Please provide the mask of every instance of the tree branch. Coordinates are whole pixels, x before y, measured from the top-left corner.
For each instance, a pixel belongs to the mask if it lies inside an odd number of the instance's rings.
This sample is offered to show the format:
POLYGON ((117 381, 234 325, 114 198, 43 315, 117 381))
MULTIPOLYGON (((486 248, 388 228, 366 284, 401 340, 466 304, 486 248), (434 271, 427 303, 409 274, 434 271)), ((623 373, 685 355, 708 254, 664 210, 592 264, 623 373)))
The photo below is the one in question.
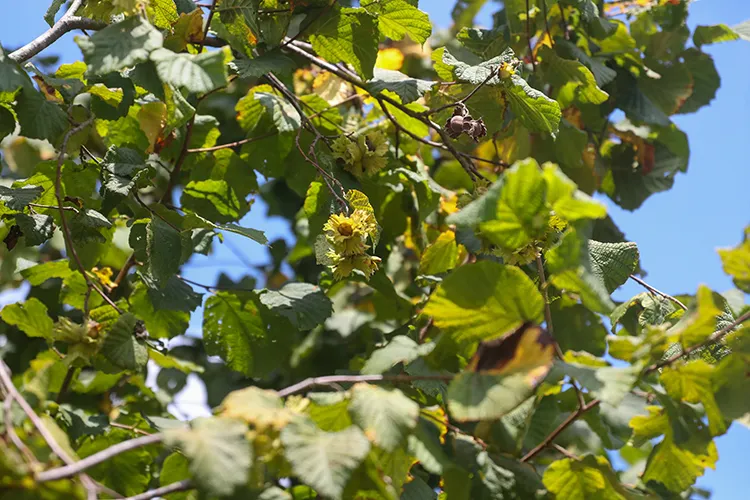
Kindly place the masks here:
MULTIPOLYGON (((64 136, 60 146, 60 152, 58 157, 55 182, 55 194, 61 222, 61 226, 66 246, 76 265, 83 276, 89 292, 92 290, 96 291, 104 300, 120 314, 123 312, 108 296, 105 292, 94 283, 88 275, 86 269, 75 248, 65 212, 64 199, 62 192, 62 167, 64 162, 67 145, 71 137, 85 128, 92 123, 95 117, 92 115, 89 119, 68 130, 64 136)), ((84 301, 84 315, 88 318, 88 300, 84 301)))
POLYGON ((600 400, 595 399, 573 412, 555 429, 540 443, 529 451, 528 453, 521 458, 521 462, 527 462, 533 458, 552 443, 560 434, 578 418, 585 413, 600 404, 600 400))
POLYGON ((666 299, 671 301, 677 305, 682 309, 686 311, 688 310, 688 307, 679 300, 672 296, 656 289, 647 283, 636 276, 631 274, 629 277, 645 288, 649 291, 666 299))
POLYGON ((526 14, 526 35, 528 48, 529 52, 529 56, 532 64, 533 71, 536 72, 536 60, 534 55, 531 41, 530 14, 530 7, 529 0, 525 0, 526 14))
POLYGON ((147 491, 143 493, 126 498, 125 500, 148 500, 156 497, 160 497, 172 493, 190 490, 195 488, 191 480, 183 480, 174 483, 147 491))
POLYGON ((74 16, 79 7, 83 4, 83 0, 74 0, 66 13, 48 30, 27 44, 11 53, 9 57, 20 64, 30 59, 49 46, 65 34, 65 33, 79 29, 85 29, 98 30, 107 27, 105 23, 82 17, 74 16))
POLYGON ((73 462, 65 466, 41 472, 35 477, 39 483, 68 478, 122 453, 141 447, 161 442, 163 438, 163 434, 159 433, 144 436, 121 442, 89 456, 77 462, 73 462))
MULTIPOLYGON (((14 399, 19 405, 52 451, 56 455, 65 463, 67 467, 75 463, 71 457, 67 453, 57 442, 54 437, 28 403, 16 388, 12 380, 10 368, 0 358, 0 385, 2 385, 7 398, 14 399)), ((88 475, 82 474, 81 481, 87 491, 87 496, 88 500, 96 500, 97 496, 97 488, 94 482, 88 475)), ((69 475, 71 476, 81 472, 77 471, 69 475)))
POLYGON ((363 382, 386 383, 390 382, 397 383, 407 383, 420 380, 429 380, 448 381, 453 379, 455 375, 452 374, 448 375, 349 375, 335 375, 309 378, 280 390, 277 392, 280 397, 285 397, 302 391, 310 387, 319 386, 324 386, 341 383, 352 383, 363 382))

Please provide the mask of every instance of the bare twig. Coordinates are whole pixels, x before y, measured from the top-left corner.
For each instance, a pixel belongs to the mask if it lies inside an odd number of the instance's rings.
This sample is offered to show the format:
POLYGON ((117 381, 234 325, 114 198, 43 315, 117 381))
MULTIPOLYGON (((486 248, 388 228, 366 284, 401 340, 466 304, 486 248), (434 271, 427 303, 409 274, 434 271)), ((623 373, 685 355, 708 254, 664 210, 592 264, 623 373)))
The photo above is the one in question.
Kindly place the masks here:
POLYGON ((253 292, 257 289, 228 286, 212 286, 204 284, 185 278, 180 275, 176 275, 177 278, 184 282, 204 289, 207 291, 217 290, 236 291, 253 292))
POLYGON ((190 480, 183 480, 174 483, 147 491, 143 493, 126 498, 125 500, 149 500, 153 498, 164 496, 171 493, 190 490, 196 488, 190 480))
POLYGON ((107 27, 105 23, 82 17, 74 16, 79 7, 83 4, 83 0, 74 0, 68 10, 52 27, 36 38, 27 44, 13 52, 8 56, 13 60, 19 63, 23 63, 36 55, 49 46, 65 34, 65 33, 79 29, 87 29, 98 30, 107 27))
POLYGON ((122 424, 117 422, 110 422, 110 426, 118 428, 125 430, 128 430, 137 434, 144 435, 149 435, 153 434, 143 430, 131 425, 122 424))
POLYGON ((533 50, 531 40, 531 34, 530 7, 529 0, 525 0, 526 14, 526 35, 528 48, 533 70, 535 73, 536 69, 536 61, 533 50))
POLYGON ((566 457, 574 460, 578 460, 578 457, 574 454, 568 451, 568 450, 561 446, 553 443, 551 446, 552 447, 560 453, 566 457))
POLYGON ((279 397, 285 397, 305 390, 310 387, 319 386, 324 386, 339 383, 355 383, 360 382, 389 383, 407 383, 420 380, 429 380, 448 381, 453 379, 455 375, 427 375, 421 376, 413 375, 337 375, 317 377, 312 377, 278 391, 279 397))
POLYGON ((187 149, 187 153, 191 153, 210 152, 223 149, 232 148, 246 144, 251 143, 276 135, 277 133, 276 131, 272 131, 255 137, 247 138, 229 143, 208 147, 203 148, 199 148, 187 149))
POLYGON ((686 311, 688 310, 688 307, 679 300, 672 296, 656 289, 641 279, 636 276, 631 274, 629 277, 636 282, 645 288, 650 292, 660 296, 666 299, 671 301, 677 305, 682 309, 686 311))
MULTIPOLYGON (((95 291, 111 306, 119 313, 123 311, 109 298, 105 292, 94 283, 88 275, 86 269, 75 248, 65 213, 66 209, 64 205, 64 197, 62 193, 62 167, 64 162, 67 145, 71 137, 82 130, 93 122, 94 118, 93 116, 87 120, 77 125, 66 132, 61 143, 57 164, 55 183, 55 194, 57 201, 57 206, 61 220, 62 232, 69 252, 77 266, 83 276, 88 288, 95 291)), ((84 313, 88 316, 88 301, 84 302, 84 313)))
MULTIPOLYGON (((10 370, 4 361, 0 360, 0 383, 3 387, 7 398, 14 399, 19 405, 42 437, 53 452, 56 455, 65 463, 69 466, 75 463, 71 457, 67 453, 57 442, 54 437, 28 403, 16 388, 12 381, 10 370)), ((87 496, 88 500, 96 500, 97 496, 97 488, 93 481, 88 475, 82 474, 81 481, 87 491, 87 496)), ((76 471, 65 477, 69 477, 79 473, 81 471, 76 471)), ((41 472, 36 476, 43 474, 45 472, 41 472)))
POLYGON ((600 400, 596 399, 581 407, 580 407, 569 415, 564 421, 536 446, 521 458, 521 462, 527 462, 533 458, 552 443, 561 433, 577 419, 585 413, 600 404, 600 400))
MULTIPOLYGON (((68 369, 60 389, 55 400, 59 404, 62 400, 63 397, 67 391, 72 381, 76 371, 76 367, 70 366, 68 369)), ((90 293, 90 288, 86 290, 90 293)))
POLYGON ((36 477, 38 482, 45 482, 68 478, 109 459, 115 456, 137 448, 161 442, 163 438, 163 434, 158 433, 140 437, 118 443, 99 452, 93 454, 77 462, 74 462, 68 465, 39 473, 36 477))
POLYGON ((720 341, 723 337, 732 332, 735 327, 750 319, 750 310, 728 325, 714 333, 707 339, 705 341, 684 350, 684 351, 652 365, 643 372, 647 374, 658 370, 664 367, 672 364, 680 359, 688 356, 694 352, 708 345, 710 345, 720 341))
POLYGON ((4 417, 5 431, 11 441, 21 452, 34 471, 39 470, 41 466, 35 456, 20 438, 15 430, 12 417, 12 406, 14 398, 9 395, 9 393, 2 391, 5 395, 3 408, 4 412, 4 417))

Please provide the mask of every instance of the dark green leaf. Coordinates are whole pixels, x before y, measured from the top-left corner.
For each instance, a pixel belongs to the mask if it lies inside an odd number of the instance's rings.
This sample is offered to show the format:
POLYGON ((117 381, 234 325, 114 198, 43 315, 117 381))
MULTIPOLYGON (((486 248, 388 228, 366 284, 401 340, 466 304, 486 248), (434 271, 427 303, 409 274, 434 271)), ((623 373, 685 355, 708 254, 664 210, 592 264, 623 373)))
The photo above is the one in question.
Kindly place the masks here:
POLYGON ((287 283, 279 291, 267 290, 259 294, 260 302, 275 314, 286 318, 297 328, 301 330, 309 330, 324 322, 332 313, 332 304, 326 295, 319 287, 306 283, 287 283))

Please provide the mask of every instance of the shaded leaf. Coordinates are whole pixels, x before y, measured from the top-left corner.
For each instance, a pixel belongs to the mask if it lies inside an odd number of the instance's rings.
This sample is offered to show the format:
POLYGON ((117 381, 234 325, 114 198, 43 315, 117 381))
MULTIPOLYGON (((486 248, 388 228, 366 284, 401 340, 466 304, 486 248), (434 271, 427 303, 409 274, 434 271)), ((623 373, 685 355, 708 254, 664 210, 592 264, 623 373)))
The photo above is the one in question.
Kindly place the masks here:
POLYGON ((379 447, 387 451, 392 451, 406 440, 406 436, 416 427, 419 413, 419 405, 407 397, 397 389, 387 390, 370 384, 355 384, 351 390, 352 395, 349 408, 354 422, 364 430, 366 436, 379 447))
POLYGON ((332 313, 332 304, 326 295, 319 287, 306 283, 287 283, 279 291, 267 290, 259 294, 260 302, 275 314, 285 317, 297 328, 301 330, 309 330, 324 322, 332 313))

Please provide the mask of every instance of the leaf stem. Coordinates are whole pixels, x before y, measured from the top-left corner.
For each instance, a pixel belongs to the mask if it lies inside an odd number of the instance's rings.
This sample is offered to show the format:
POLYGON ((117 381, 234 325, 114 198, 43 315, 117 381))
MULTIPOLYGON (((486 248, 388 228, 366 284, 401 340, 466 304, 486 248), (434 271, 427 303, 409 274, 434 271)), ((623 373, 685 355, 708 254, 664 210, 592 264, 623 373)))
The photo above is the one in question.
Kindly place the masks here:
POLYGON ((190 490, 195 488, 191 480, 184 480, 176 482, 167 485, 147 491, 143 493, 126 498, 125 500, 149 500, 153 498, 165 496, 166 495, 172 493, 190 490))
POLYGON ((688 309, 688 307, 678 299, 655 288, 636 276, 631 274, 629 278, 633 280, 645 288, 650 292, 660 296, 666 299, 671 301, 677 305, 686 312, 688 309))
POLYGON ((296 393, 301 392, 310 387, 319 386, 323 386, 340 383, 354 383, 361 382, 384 383, 407 383, 420 380, 429 380, 448 381, 453 379, 455 375, 452 374, 448 375, 336 375, 308 378, 302 381, 277 391, 280 397, 286 397, 296 393))
POLYGON ((536 72, 536 61, 533 50, 531 40, 531 35, 530 12, 530 5, 529 0, 525 0, 526 16, 526 35, 528 48, 529 52, 529 56, 532 64, 533 71, 536 72))

